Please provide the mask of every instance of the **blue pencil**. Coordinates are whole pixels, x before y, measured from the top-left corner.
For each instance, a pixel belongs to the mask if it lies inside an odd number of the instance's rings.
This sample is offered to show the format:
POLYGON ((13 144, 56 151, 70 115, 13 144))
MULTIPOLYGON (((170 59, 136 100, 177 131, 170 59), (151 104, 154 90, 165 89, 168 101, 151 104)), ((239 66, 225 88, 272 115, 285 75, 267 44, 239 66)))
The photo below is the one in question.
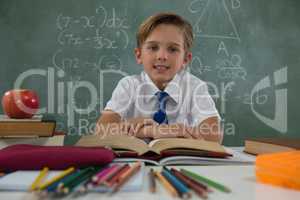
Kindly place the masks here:
MULTIPOLYGON (((62 182, 68 179, 68 176, 65 176, 65 177, 58 181, 53 183, 54 184, 49 185, 45 190, 47 193, 51 192, 55 192, 58 185, 62 182)), ((77 173, 75 172, 77 171, 73 172, 73 173, 77 173)))
POLYGON ((190 196, 190 191, 186 185, 178 179, 165 167, 164 167, 162 171, 162 175, 173 185, 178 192, 182 198, 189 198, 190 196))
POLYGON ((44 190, 40 191, 39 190, 39 194, 42 196, 40 197, 44 197, 51 194, 55 193, 57 187, 61 181, 67 180, 68 178, 68 176, 63 177, 61 180, 60 180, 53 183, 45 188, 44 190))

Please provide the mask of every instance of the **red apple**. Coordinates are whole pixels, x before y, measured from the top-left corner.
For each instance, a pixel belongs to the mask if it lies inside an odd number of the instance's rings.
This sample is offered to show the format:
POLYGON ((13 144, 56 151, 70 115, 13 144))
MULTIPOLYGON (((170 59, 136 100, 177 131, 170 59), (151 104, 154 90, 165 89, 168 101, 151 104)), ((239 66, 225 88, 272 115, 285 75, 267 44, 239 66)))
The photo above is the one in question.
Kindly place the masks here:
POLYGON ((15 89, 13 90, 7 91, 2 98, 2 103, 3 111, 11 118, 19 118, 17 119, 26 118, 31 118, 37 111, 39 107, 39 100, 37 95, 35 91, 27 89, 15 89))

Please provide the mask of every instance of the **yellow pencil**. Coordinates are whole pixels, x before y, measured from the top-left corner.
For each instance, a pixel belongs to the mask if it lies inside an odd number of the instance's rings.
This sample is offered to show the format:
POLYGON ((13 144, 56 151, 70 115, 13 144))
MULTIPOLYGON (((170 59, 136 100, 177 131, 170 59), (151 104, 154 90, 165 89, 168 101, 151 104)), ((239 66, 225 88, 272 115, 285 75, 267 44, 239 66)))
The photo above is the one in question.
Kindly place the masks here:
POLYGON ((174 187, 160 174, 162 173, 156 172, 155 171, 155 175, 160 181, 166 189, 173 197, 177 197, 178 195, 178 193, 174 187))
POLYGON ((40 172, 39 174, 34 181, 30 187, 30 191, 33 191, 37 189, 40 185, 47 175, 49 169, 48 167, 44 167, 40 172))
POLYGON ((40 190, 43 190, 44 189, 53 183, 61 179, 67 175, 73 172, 75 169, 74 167, 70 167, 51 179, 46 182, 39 187, 40 190))

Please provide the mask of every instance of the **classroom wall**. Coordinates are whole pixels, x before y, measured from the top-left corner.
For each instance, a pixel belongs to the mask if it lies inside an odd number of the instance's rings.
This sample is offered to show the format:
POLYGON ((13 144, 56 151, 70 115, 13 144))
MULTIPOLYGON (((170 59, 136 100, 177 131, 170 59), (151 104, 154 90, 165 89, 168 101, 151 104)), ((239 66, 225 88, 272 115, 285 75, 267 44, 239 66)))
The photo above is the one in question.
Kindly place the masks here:
POLYGON ((299 137, 299 127, 297 123, 299 94, 297 90, 299 74, 300 28, 300 2, 296 0, 189 0, 185 1, 179 0, 124 0, 120 1, 106 0, 99 1, 67 0, 63 1, 29 0, 24 1, 12 0, 0 0, 0 94, 16 86, 37 90, 41 101, 41 113, 51 113, 57 116, 57 129, 66 131, 74 136, 90 132, 120 78, 141 72, 142 67, 136 64, 133 53, 135 45, 135 34, 138 26, 144 19, 152 14, 163 11, 176 12, 189 20, 194 28, 195 40, 193 51, 193 59, 188 69, 191 73, 208 82, 209 90, 214 99, 223 121, 224 133, 224 145, 242 145, 245 138, 256 136, 282 136, 299 137))

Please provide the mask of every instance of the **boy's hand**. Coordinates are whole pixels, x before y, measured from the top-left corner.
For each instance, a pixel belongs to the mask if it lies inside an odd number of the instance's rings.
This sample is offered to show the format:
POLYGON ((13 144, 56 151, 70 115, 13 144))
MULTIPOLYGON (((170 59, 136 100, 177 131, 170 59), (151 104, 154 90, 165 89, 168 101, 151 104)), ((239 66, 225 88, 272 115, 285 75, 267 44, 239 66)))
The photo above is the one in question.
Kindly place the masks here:
POLYGON ((175 124, 166 125, 164 124, 159 126, 158 129, 158 131, 153 135, 155 139, 158 138, 170 137, 185 138, 192 138, 191 133, 192 129, 189 127, 183 124, 179 123, 175 124))
POLYGON ((185 124, 177 124, 165 125, 167 124, 160 125, 156 124, 158 125, 147 126, 142 129, 141 130, 138 134, 137 137, 142 137, 140 138, 149 137, 154 139, 161 138, 179 138, 177 137, 186 138, 192 138, 192 128, 184 125, 185 124))
POLYGON ((189 130, 191 130, 190 133, 191 137, 195 139, 204 139, 203 134, 202 136, 201 132, 198 131, 198 127, 194 127, 189 130))
POLYGON ((152 126, 157 125, 157 122, 150 118, 140 117, 136 117, 138 118, 132 118, 126 121, 120 123, 121 127, 121 132, 123 132, 125 134, 132 136, 134 135, 135 137, 140 131, 140 130, 146 126, 152 126))

